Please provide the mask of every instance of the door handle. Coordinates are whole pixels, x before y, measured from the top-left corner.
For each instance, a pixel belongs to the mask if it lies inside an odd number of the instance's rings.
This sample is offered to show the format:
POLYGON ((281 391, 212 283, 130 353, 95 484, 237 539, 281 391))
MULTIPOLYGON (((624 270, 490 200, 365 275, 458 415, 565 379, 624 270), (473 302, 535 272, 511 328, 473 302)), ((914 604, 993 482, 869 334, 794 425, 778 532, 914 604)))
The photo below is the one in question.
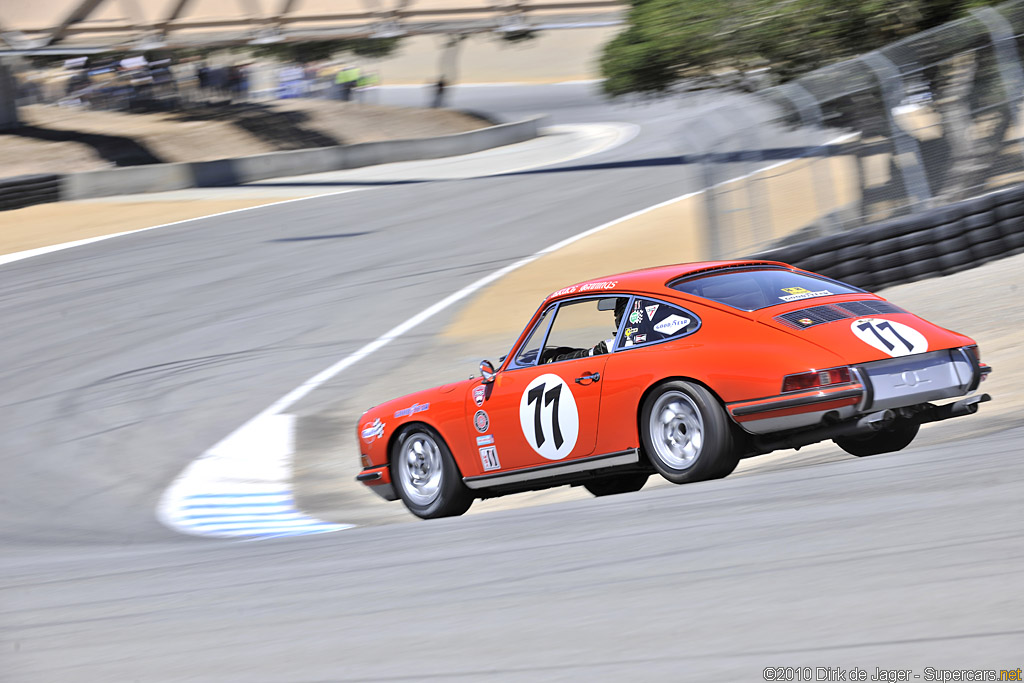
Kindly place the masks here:
POLYGON ((600 373, 588 373, 590 374, 585 374, 579 377, 575 378, 575 382, 582 385, 591 383, 599 381, 600 377, 600 373))

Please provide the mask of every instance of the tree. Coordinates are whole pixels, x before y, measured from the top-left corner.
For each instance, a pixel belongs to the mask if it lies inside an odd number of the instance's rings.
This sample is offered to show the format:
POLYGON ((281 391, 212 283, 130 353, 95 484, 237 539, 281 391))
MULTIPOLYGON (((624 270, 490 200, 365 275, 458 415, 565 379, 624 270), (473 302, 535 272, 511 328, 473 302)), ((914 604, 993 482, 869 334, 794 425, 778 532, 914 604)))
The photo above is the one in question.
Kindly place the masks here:
POLYGON ((868 52, 910 35, 961 17, 972 7, 994 3, 979 0, 809 0, 632 0, 625 30, 605 46, 601 60, 605 91, 614 96, 630 93, 660 93, 691 77, 709 77, 728 69, 744 70, 756 65, 767 65, 783 81, 824 65, 868 52))
MULTIPOLYGON (((847 60, 965 16, 972 8, 996 3, 985 0, 763 0, 632 0, 625 29, 605 46, 601 60, 605 91, 613 96, 635 93, 654 95, 670 92, 675 85, 691 79, 720 79, 724 73, 742 74, 756 67, 768 67, 775 80, 787 81, 832 63, 847 60)), ((978 21, 952 32, 914 37, 900 48, 902 67, 917 71, 910 77, 930 93, 942 127, 941 143, 928 160, 933 194, 947 200, 957 199, 984 181, 993 157, 1005 146, 1004 135, 1014 121, 1013 99, 1018 95, 1004 91, 986 27, 978 21)), ((864 139, 891 135, 879 89, 843 81, 835 72, 815 74, 831 96, 818 99, 832 124, 860 130, 864 139), (838 79, 850 90, 842 96, 826 81, 838 79)), ((849 69, 845 77, 853 78, 856 68, 849 69)))
POLYGON ((380 58, 388 56, 395 52, 399 45, 401 38, 393 37, 390 38, 361 38, 320 41, 287 42, 273 43, 256 47, 253 51, 256 56, 273 58, 283 61, 303 63, 328 60, 338 53, 348 52, 365 58, 380 58))

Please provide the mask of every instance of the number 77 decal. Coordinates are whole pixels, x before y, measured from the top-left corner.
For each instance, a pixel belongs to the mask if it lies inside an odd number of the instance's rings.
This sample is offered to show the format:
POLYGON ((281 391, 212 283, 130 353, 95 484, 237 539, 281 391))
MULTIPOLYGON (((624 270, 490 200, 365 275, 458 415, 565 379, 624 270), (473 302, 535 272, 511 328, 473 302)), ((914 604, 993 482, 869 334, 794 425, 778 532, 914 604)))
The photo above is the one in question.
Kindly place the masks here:
POLYGON ((523 392, 520 403, 520 419, 521 427, 528 443, 537 453, 549 460, 561 460, 571 453, 577 442, 579 430, 579 416, 575 399, 570 388, 561 377, 553 374, 544 374, 531 381, 523 392))
POLYGON ((858 338, 873 347, 893 357, 903 356, 925 352, 928 348, 928 343, 924 335, 907 325, 898 322, 874 318, 854 320, 851 325, 851 329, 858 338))

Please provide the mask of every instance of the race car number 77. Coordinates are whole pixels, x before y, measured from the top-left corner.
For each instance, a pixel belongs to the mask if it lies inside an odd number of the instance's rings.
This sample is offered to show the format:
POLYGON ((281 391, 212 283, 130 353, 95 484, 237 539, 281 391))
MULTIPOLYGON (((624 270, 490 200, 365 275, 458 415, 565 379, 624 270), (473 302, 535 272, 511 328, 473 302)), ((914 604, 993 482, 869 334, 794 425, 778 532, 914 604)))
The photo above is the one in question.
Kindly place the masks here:
POLYGON ((913 350, 913 344, 901 336, 888 320, 881 323, 877 324, 872 321, 866 321, 857 325, 862 331, 866 331, 870 330, 887 349, 891 351, 896 346, 882 335, 880 331, 887 330, 897 339, 905 345, 908 352, 913 350))
POLYGON ((554 374, 546 374, 533 379, 524 390, 520 402, 520 425, 527 442, 531 448, 546 459, 557 460, 564 458, 573 450, 577 442, 579 427, 579 416, 575 399, 570 388, 562 378, 554 374))
POLYGON ((534 429, 537 448, 541 448, 545 441, 545 437, 541 417, 541 401, 542 397, 545 406, 552 404, 551 419, 553 435, 556 449, 560 448, 564 442, 558 421, 559 399, 562 388, 560 383, 545 392, 546 384, 542 383, 528 391, 528 404, 535 404, 534 419, 534 429))
POLYGON ((928 346, 927 340, 919 331, 908 325, 893 321, 877 318, 865 318, 853 321, 852 330, 856 336, 869 345, 894 357, 921 353, 927 350, 928 346))

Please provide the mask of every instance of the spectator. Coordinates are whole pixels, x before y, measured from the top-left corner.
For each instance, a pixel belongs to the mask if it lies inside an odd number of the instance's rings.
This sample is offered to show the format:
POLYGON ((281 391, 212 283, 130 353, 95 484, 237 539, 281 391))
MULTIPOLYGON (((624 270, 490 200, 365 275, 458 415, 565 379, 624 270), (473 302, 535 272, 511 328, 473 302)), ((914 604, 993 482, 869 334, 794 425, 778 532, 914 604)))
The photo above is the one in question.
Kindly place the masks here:
POLYGON ((432 106, 435 108, 442 108, 444 105, 445 92, 447 84, 443 75, 442 75, 435 84, 435 89, 433 102, 432 106))
POLYGON ((341 99, 344 101, 350 101, 352 97, 352 93, 358 82, 360 71, 358 67, 347 65, 341 68, 336 76, 335 82, 339 86, 341 99))

